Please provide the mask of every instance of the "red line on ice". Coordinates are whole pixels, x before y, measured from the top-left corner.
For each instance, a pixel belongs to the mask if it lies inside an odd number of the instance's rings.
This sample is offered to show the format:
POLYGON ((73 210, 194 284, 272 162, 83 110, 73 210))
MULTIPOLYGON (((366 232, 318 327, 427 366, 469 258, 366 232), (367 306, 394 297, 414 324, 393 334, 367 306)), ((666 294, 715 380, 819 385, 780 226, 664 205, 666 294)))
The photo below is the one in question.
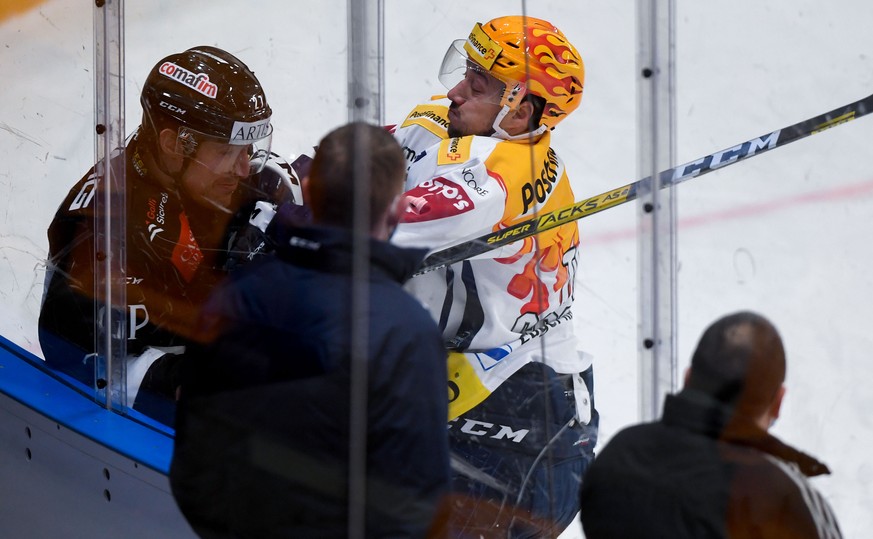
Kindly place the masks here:
MULTIPOLYGON (((747 205, 707 214, 703 214, 679 219, 678 229, 684 229, 703 226, 714 223, 765 214, 805 204, 819 203, 827 201, 835 201, 867 195, 873 192, 873 179, 860 183, 841 186, 836 188, 810 192, 781 198, 761 203, 747 205)), ((583 247, 595 244, 626 240, 635 238, 637 234, 636 227, 587 237, 583 236, 582 243, 583 247)))

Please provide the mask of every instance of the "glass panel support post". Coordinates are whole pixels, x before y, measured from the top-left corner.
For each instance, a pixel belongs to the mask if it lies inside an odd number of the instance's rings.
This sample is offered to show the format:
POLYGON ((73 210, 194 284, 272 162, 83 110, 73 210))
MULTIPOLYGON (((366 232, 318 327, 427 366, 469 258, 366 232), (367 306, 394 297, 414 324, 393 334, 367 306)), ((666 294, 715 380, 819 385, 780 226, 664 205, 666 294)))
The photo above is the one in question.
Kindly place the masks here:
POLYGON ((662 189, 659 173, 672 167, 675 159, 675 68, 674 60, 675 0, 637 0, 638 46, 637 50, 638 148, 638 177, 651 179, 641 191, 637 204, 639 265, 638 272, 639 294, 639 325, 638 329, 640 412, 641 421, 650 421, 659 417, 663 398, 676 388, 676 257, 676 203, 673 188, 662 189))
MULTIPOLYGON (((362 539, 365 528, 368 382, 367 377, 369 326, 369 237, 370 225, 369 204, 371 189, 369 158, 365 141, 356 139, 351 151, 356 173, 354 185, 355 209, 353 217, 353 246, 351 316, 351 381, 350 388, 349 477, 348 538, 362 539)), ((349 121, 384 125, 384 0, 348 0, 348 45, 349 121)))
POLYGON ((124 0, 94 0, 95 166, 95 178, 99 185, 94 198, 95 307, 97 324, 95 349, 97 356, 95 363, 97 399, 109 409, 122 409, 127 406, 126 353, 128 307, 126 299, 125 280, 126 255, 125 241, 126 205, 124 166, 111 166, 112 159, 124 146, 125 130, 124 76, 124 0))

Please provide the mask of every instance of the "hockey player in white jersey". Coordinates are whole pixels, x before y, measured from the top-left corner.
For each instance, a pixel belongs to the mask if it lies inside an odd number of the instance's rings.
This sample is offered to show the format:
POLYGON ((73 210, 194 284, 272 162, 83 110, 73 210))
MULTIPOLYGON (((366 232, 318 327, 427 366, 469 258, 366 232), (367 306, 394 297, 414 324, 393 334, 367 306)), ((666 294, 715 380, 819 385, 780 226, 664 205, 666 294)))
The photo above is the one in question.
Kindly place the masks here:
MULTIPOLYGON (((579 241, 577 223, 573 222, 456 264, 414 277, 407 286, 426 306, 440 325, 449 351, 448 387, 450 402, 449 433, 453 457, 455 502, 451 522, 456 537, 546 537, 558 535, 577 513, 580 479, 592 458, 599 420, 592 401, 593 383, 590 357, 580 352, 574 335, 572 310, 579 241)), ((417 106, 394 131, 408 158, 407 211, 392 240, 398 244, 439 249, 573 203, 574 197, 563 161, 550 146, 551 129, 580 105, 585 69, 578 51, 552 23, 530 17, 510 16, 475 25, 467 38, 452 42, 440 68, 440 81, 450 89, 446 97, 417 106)))

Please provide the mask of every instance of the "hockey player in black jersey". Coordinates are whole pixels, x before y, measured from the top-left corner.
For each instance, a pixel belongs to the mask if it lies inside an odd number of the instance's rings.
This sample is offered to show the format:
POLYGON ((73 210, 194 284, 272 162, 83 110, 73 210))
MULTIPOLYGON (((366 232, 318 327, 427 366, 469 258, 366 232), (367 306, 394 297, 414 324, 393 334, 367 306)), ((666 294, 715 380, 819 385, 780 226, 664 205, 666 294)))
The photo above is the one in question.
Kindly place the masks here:
MULTIPOLYGON (((270 158, 271 110, 262 87, 252 71, 236 57, 216 47, 201 46, 168 56, 155 65, 145 81, 141 96, 143 121, 124 147, 111 160, 114 175, 124 173, 126 181, 124 213, 113 208, 113 215, 126 215, 123 223, 117 216, 110 226, 115 230, 125 230, 126 256, 125 272, 127 305, 117 307, 120 320, 126 320, 128 402, 145 413, 166 422, 171 421, 177 359, 184 349, 200 307, 210 289, 223 277, 228 261, 226 245, 237 229, 246 224, 255 200, 285 201, 294 198, 292 186, 261 170, 270 158)), ((103 282, 95 282, 95 220, 105 215, 95 215, 95 198, 104 196, 105 183, 94 167, 71 188, 48 229, 49 250, 46 286, 39 322, 40 342, 47 365, 91 387, 95 382, 95 342, 101 332, 103 282)), ((274 161, 267 170, 276 170, 274 161)))

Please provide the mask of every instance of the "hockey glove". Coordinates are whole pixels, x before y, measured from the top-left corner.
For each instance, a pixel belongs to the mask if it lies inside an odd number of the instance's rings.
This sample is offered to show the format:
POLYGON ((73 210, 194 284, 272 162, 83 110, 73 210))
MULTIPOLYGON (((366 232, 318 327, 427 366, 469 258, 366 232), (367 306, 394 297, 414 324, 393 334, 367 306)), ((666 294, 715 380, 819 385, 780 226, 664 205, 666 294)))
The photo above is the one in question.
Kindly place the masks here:
POLYGON ((272 151, 266 158, 266 162, 262 163, 264 156, 256 156, 252 158, 251 165, 252 170, 260 170, 251 186, 255 190, 262 196, 253 197, 262 200, 268 200, 274 203, 279 204, 289 201, 299 205, 304 204, 300 182, 300 179, 308 174, 312 158, 304 154, 297 157, 292 163, 288 163, 285 159, 272 151))

